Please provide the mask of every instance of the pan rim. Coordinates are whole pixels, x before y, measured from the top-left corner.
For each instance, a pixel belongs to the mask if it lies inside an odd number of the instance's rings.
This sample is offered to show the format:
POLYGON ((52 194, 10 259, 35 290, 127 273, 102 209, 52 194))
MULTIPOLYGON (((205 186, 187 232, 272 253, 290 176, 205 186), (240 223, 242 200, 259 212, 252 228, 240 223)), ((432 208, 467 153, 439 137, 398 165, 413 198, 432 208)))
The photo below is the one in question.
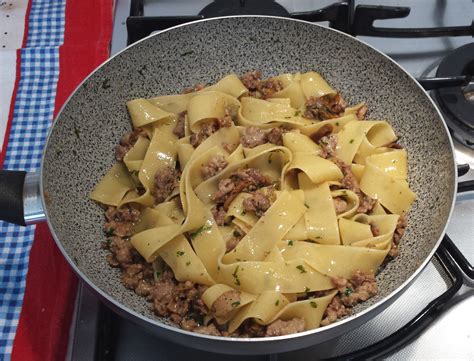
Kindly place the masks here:
POLYGON ((369 44, 344 32, 307 21, 283 17, 263 15, 232 15, 198 20, 178 25, 150 35, 128 46, 106 60, 94 69, 75 89, 65 101, 56 116, 49 130, 42 154, 40 172, 40 185, 41 199, 47 223, 57 246, 73 270, 80 278, 84 282, 104 299, 115 307, 151 326, 163 328, 169 331, 181 333, 185 336, 189 336, 221 342, 257 343, 293 339, 323 333, 345 324, 350 323, 371 313, 377 314, 383 310, 383 305, 387 304, 387 307, 400 296, 419 275, 432 259, 444 236, 454 209, 456 198, 458 182, 458 176, 455 170, 454 175, 454 184, 451 204, 447 219, 438 239, 429 253, 410 277, 409 277, 393 291, 377 302, 363 310, 344 319, 338 321, 327 326, 289 335, 268 337, 250 338, 241 338, 207 335, 185 330, 148 317, 131 309, 114 298, 97 286, 84 274, 74 262, 63 246, 50 223, 43 185, 43 175, 46 152, 53 132, 58 120, 66 106, 82 85, 86 82, 100 69, 114 58, 138 44, 146 41, 150 38, 181 27, 203 22, 216 21, 234 18, 268 18, 283 21, 296 22, 318 27, 329 31, 333 31, 362 44, 370 48, 389 61, 409 77, 424 94, 438 114, 438 120, 442 123, 449 142, 454 170, 457 166, 455 158, 453 141, 443 117, 435 102, 410 73, 388 56, 369 44))

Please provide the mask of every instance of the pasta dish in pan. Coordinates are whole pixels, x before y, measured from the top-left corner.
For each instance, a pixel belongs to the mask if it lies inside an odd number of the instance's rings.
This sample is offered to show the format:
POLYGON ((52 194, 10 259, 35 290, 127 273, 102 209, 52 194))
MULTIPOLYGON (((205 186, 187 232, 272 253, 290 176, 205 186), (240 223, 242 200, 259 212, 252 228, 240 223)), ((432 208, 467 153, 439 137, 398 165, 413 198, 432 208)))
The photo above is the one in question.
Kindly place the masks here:
POLYGON ((398 254, 398 245, 406 226, 405 216, 416 197, 407 183, 407 152, 397 142, 397 137, 389 123, 383 120, 365 120, 367 106, 363 103, 351 106, 316 72, 288 74, 262 79, 259 71, 239 76, 232 74, 209 86, 199 85, 181 94, 131 100, 127 104, 134 130, 124 135, 116 149, 116 162, 92 192, 91 198, 105 206, 108 261, 111 266, 120 268, 124 285, 151 301, 154 312, 187 330, 214 335, 240 337, 276 336, 317 328, 350 314, 352 306, 377 294, 376 274, 379 267, 398 254))

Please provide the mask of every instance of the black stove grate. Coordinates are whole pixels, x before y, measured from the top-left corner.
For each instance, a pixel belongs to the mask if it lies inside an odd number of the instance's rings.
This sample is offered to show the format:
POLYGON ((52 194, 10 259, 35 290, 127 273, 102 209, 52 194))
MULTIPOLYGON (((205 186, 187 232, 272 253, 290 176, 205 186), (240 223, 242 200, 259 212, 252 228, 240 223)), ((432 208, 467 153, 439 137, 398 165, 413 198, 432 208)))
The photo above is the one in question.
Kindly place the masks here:
MULTIPOLYGON (((467 146, 474 149, 474 102, 469 100, 465 96, 463 87, 447 87, 435 91, 436 100, 445 114, 447 123, 455 138, 462 143, 467 146)), ((474 43, 470 43, 458 48, 453 51, 446 57, 441 62, 437 70, 436 76, 440 77, 447 76, 463 76, 470 79, 474 74, 474 43)))
POLYGON ((234 15, 266 15, 283 16, 313 22, 329 22, 329 26, 355 36, 359 35, 376 37, 399 38, 439 37, 444 36, 474 36, 474 20, 470 25, 449 27, 423 28, 398 28, 374 27, 374 21, 407 17, 410 12, 410 7, 377 6, 361 5, 355 6, 354 0, 349 0, 335 3, 326 7, 313 11, 290 13, 283 7, 273 0, 217 0, 206 6, 197 16, 144 16, 144 0, 132 0, 130 16, 127 20, 128 41, 129 45, 149 35, 153 32, 192 21, 219 16, 234 15))
MULTIPOLYGON (((126 22, 128 35, 127 40, 127 46, 148 36, 153 32, 167 29, 171 27, 198 20, 220 16, 231 15, 269 15, 280 16, 312 22, 328 22, 330 27, 355 36, 359 35, 383 37, 396 37, 405 38, 451 36, 474 36, 474 21, 468 26, 409 29, 385 28, 376 28, 373 24, 375 20, 403 18, 409 15, 411 9, 407 7, 373 6, 359 5, 355 7, 354 0, 339 2, 320 9, 311 11, 290 13, 275 1, 271 0, 216 0, 201 10, 199 14, 192 16, 144 16, 144 0, 131 0, 130 14, 126 22)), ((435 78, 426 78, 418 79, 419 83, 427 90, 459 87, 467 85, 471 80, 471 74, 442 72, 435 78)), ((474 138, 471 143, 474 145, 474 138)))

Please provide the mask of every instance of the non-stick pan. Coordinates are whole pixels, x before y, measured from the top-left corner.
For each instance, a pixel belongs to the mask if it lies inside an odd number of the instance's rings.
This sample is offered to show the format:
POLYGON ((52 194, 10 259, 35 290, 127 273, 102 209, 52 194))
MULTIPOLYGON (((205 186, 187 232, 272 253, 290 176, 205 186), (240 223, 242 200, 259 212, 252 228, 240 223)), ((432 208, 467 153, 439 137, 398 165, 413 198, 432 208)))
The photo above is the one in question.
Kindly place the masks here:
MULTIPOLYGON (((26 210, 29 215, 27 220, 38 220, 34 191, 39 189, 46 218, 57 244, 74 270, 101 299, 121 315, 143 326, 156 335, 185 345, 216 352, 243 354, 284 352, 316 344, 347 332, 365 322, 391 304, 410 284, 430 260, 441 240, 452 210, 456 188, 456 175, 452 144, 448 131, 431 99, 412 77, 387 57, 369 46, 345 34, 306 22, 273 17, 219 17, 178 26, 149 37, 126 49, 106 62, 84 81, 65 104, 52 127, 43 156, 39 188, 29 181, 35 177, 28 175, 26 210), (352 316, 326 327, 281 337, 238 339, 210 336, 184 331, 155 316, 146 300, 121 285, 118 269, 111 269, 105 260, 106 252, 99 247, 105 237, 102 230, 103 210, 89 199, 89 194, 114 161, 114 149, 117 139, 132 126, 124 103, 134 98, 176 93, 182 89, 200 83, 211 83, 230 73, 240 74, 252 70, 260 70, 267 76, 290 72, 317 71, 353 105, 364 100, 370 108, 369 119, 387 119, 400 137, 400 143, 407 149, 409 157, 409 185, 419 195, 408 216, 408 227, 401 244, 401 254, 378 275, 379 294, 356 307, 352 316)), ((21 195, 23 174, 3 172, 0 177, 2 184, 2 197, 21 195), (10 180, 17 177, 13 185, 10 180)), ((24 221, 14 210, 24 208, 18 198, 7 200, 10 209, 2 208, 2 213, 11 220, 24 221)))

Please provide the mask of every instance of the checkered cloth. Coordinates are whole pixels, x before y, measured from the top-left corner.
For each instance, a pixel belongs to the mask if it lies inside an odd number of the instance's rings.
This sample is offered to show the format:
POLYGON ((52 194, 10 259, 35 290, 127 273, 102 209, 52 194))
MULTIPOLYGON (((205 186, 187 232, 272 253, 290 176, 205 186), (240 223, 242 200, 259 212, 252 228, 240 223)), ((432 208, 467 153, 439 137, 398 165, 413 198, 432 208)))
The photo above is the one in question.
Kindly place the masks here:
MULTIPOLYGON (((59 47, 64 40, 65 0, 32 0, 29 16, 26 47, 20 50, 20 78, 17 90, 11 129, 4 164, 4 169, 35 171, 39 169, 43 147, 49 127, 53 119, 57 84, 59 73, 59 47)), ((0 359, 9 361, 24 296, 30 249, 34 238, 35 226, 23 228, 0 222, 0 359)))

